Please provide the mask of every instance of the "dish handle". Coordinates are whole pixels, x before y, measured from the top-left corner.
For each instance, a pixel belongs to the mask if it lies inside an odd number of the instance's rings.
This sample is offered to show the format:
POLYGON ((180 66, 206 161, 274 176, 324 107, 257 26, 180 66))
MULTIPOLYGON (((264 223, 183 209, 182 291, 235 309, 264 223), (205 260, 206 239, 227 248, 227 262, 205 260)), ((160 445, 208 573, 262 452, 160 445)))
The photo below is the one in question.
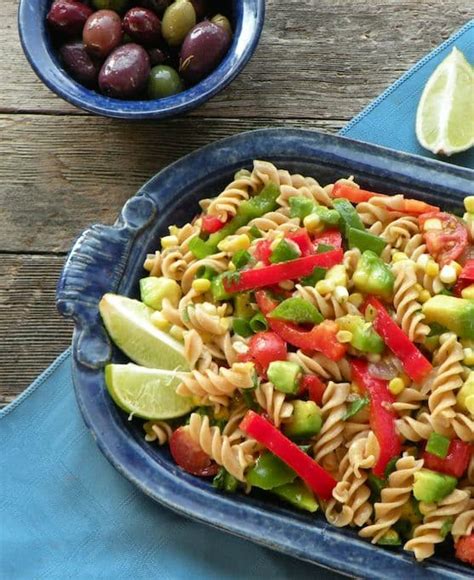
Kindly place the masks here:
POLYGON ((62 316, 74 319, 75 329, 73 342, 75 354, 80 363, 92 368, 101 368, 111 358, 111 344, 101 322, 98 306, 100 300, 105 293, 117 291, 123 276, 132 245, 139 232, 144 229, 157 213, 157 205, 149 198, 142 195, 130 199, 125 205, 119 218, 113 226, 97 224, 84 231, 74 244, 68 256, 58 283, 56 295, 57 308, 62 316), (87 348, 81 348, 81 344, 87 344, 87 348))

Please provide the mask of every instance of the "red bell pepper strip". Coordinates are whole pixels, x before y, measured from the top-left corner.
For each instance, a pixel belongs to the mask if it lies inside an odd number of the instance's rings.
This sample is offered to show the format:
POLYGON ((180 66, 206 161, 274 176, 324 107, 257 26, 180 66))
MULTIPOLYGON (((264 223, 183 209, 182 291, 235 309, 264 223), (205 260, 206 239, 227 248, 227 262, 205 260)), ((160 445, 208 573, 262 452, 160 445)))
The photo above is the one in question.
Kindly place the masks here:
POLYGON ((332 491, 336 484, 336 480, 314 460, 284 435, 266 419, 254 412, 250 410, 244 417, 239 426, 241 430, 262 444, 296 472, 317 495, 323 499, 328 500, 332 497, 332 491))
POLYGON ((368 362, 361 359, 356 359, 351 362, 352 374, 354 381, 370 396, 370 425, 377 438, 380 448, 380 452, 378 460, 376 464, 373 468, 373 473, 379 477, 384 477, 384 472, 387 465, 392 458, 401 454, 401 443, 396 430, 396 413, 390 408, 395 399, 388 389, 388 381, 376 378, 369 374, 368 369, 368 362))
POLYGON ((201 228, 204 233, 209 234, 215 233, 221 229, 225 226, 225 222, 221 221, 218 217, 210 215, 202 216, 202 226, 201 228))
POLYGON ((301 380, 299 394, 307 393, 309 399, 319 405, 321 405, 323 396, 326 386, 317 375, 304 375, 301 380))
POLYGON ((405 371, 410 378, 418 383, 424 380, 433 368, 431 364, 412 342, 406 334, 392 319, 380 301, 373 297, 369 297, 365 302, 365 306, 370 305, 377 310, 377 314, 373 324, 375 330, 382 338, 389 348, 401 362, 405 371))
POLYGON ((238 273, 228 279, 224 279, 224 287, 227 292, 232 293, 244 291, 273 285, 286 280, 292 280, 307 276, 312 273, 315 267, 329 268, 342 262, 343 254, 343 250, 339 249, 325 253, 312 255, 260 268, 245 270, 238 273))
MULTIPOLYGON (((367 201, 374 197, 388 197, 387 195, 358 188, 341 183, 336 183, 332 191, 332 197, 337 198, 343 198, 355 204, 367 201)), ((439 211, 439 207, 430 205, 422 201, 414 199, 405 199, 401 211, 405 213, 417 215, 433 211, 439 211)))
POLYGON ((336 229, 329 229, 324 232, 314 237, 314 243, 316 247, 320 244, 324 244, 329 246, 333 246, 336 250, 342 248, 342 235, 340 231, 336 229))
POLYGON ((467 287, 474 283, 474 259, 468 259, 465 264, 459 276, 456 284, 454 287, 453 291, 456 296, 460 296, 463 289, 467 287))
MULTIPOLYGON (((332 360, 337 361, 344 357, 347 349, 346 345, 338 341, 336 336, 340 328, 335 321, 330 320, 326 320, 309 331, 302 330, 296 325, 292 323, 280 320, 273 319, 267 316, 267 321, 272 331, 279 335, 285 341, 307 352, 319 351, 332 360)), ((269 298, 265 291, 260 290, 255 293, 257 304, 264 315, 269 314, 278 303, 269 298)))
POLYGON ((307 256, 315 253, 315 249, 310 237, 305 229, 302 228, 294 232, 289 232, 285 234, 285 238, 292 241, 297 244, 301 252, 301 256, 307 256))
POLYGON ((422 455, 424 462, 424 467, 436 471, 459 478, 461 478, 467 470, 471 456, 473 452, 473 446, 458 439, 453 439, 450 444, 447 456, 442 458, 430 453, 425 450, 422 455))

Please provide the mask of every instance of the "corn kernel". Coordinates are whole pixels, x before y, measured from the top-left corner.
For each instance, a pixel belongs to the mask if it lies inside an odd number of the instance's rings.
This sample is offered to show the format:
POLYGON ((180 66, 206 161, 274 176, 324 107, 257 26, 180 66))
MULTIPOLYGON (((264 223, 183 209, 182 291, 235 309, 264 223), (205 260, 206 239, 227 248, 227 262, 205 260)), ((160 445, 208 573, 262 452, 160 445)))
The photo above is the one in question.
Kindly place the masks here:
POLYGON ((211 286, 211 284, 210 280, 203 278, 199 278, 195 280, 194 280, 192 284, 192 289, 199 293, 204 293, 210 290, 211 286))
POLYGON ((437 218, 433 218, 426 220, 423 227, 424 231, 433 230, 439 230, 441 231, 443 227, 441 221, 437 218))
POLYGON ((332 281, 326 280, 322 280, 318 282, 317 282, 315 287, 316 291, 322 295, 330 294, 334 289, 334 284, 332 281))
POLYGON ((396 377, 390 381, 388 387, 390 391, 393 395, 397 395, 401 393, 405 388, 405 384, 402 378, 398 377, 396 377))
POLYGON ((439 273, 439 266, 435 261, 431 260, 426 264, 425 271, 428 276, 433 277, 437 276, 439 273))
POLYGON ((474 395, 470 395, 466 398, 465 403, 466 407, 468 411, 471 415, 474 415, 474 395))
POLYGON ((417 262, 417 264, 424 269, 425 269, 429 262, 432 261, 430 255, 426 254, 422 254, 418 257, 417 262))
POLYGON ((152 313, 151 318, 151 323, 158 328, 163 331, 168 332, 170 328, 170 326, 169 322, 165 319, 160 311, 156 311, 152 313))
POLYGON ((409 259, 407 255, 403 252, 395 252, 392 257, 392 262, 396 263, 397 262, 403 261, 409 259))
POLYGON ((347 288, 344 286, 336 286, 334 293, 334 296, 337 302, 341 303, 345 303, 348 299, 349 295, 347 288))
POLYGON ((172 225, 168 227, 170 235, 178 237, 180 230, 176 225, 172 225))
POLYGON ((360 293, 356 292, 354 293, 349 295, 348 300, 350 303, 357 307, 361 306, 362 302, 363 304, 364 299, 363 295, 360 293))
POLYGON ((418 283, 417 282, 414 286, 414 289, 419 293, 421 293, 423 290, 424 289, 422 285, 418 283))
POLYGON ((463 268, 459 263, 455 261, 451 261, 449 265, 450 265, 455 269, 457 277, 458 276, 462 273, 463 268))
POLYGON ((472 213, 474 214, 474 196, 467 196, 464 200, 464 206, 467 212, 472 213))
POLYGON ((419 293, 419 294, 418 298, 419 302, 423 304, 424 303, 428 301, 431 297, 431 296, 428 290, 424 289, 419 293))
POLYGON ((241 234, 239 235, 232 235, 228 236, 218 244, 218 249, 221 251, 234 253, 240 250, 245 250, 249 248, 251 243, 250 238, 245 234, 241 234))
POLYGON ((181 341, 183 340, 184 332, 183 328, 180 327, 176 325, 172 325, 169 331, 169 334, 178 340, 181 341))
POLYGON ((304 218, 303 223, 305 228, 310 232, 314 232, 318 231, 321 227, 322 225, 320 217, 316 214, 310 214, 304 218))
POLYGON ((456 272, 454 267, 450 265, 445 265, 441 270, 440 275, 440 279, 443 283, 448 284, 453 284, 456 282, 457 278, 456 272))
POLYGON ((339 343, 350 343, 353 337, 352 333, 349 331, 343 330, 341 330, 337 332, 336 337, 339 343))
POLYGON ((347 273, 344 265, 339 264, 330 268, 327 272, 325 276, 325 280, 333 282, 335 286, 342 286, 346 287, 348 283, 347 273))
POLYGON ((465 348, 463 349, 464 357, 464 361, 463 361, 465 365, 472 366, 474 365, 474 349, 472 348, 465 348))
POLYGON ((474 300, 474 284, 471 284, 462 290, 461 294, 463 299, 469 299, 474 300))
POLYGON ((171 236, 166 236, 161 238, 161 245, 163 249, 168 249, 166 248, 174 247, 178 245, 178 238, 173 235, 169 235, 171 236))

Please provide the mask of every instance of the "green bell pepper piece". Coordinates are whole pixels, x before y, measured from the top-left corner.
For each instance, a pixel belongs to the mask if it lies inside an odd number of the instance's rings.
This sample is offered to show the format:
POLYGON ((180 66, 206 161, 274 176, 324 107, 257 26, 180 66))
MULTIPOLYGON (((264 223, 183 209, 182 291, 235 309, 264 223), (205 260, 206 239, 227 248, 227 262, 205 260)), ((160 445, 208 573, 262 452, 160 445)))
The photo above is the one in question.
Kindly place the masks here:
POLYGON ((440 434, 433 432, 429 437, 426 446, 426 451, 439 457, 443 459, 447 456, 450 444, 450 439, 440 434))
POLYGON ((197 270, 196 274, 196 278, 212 280, 217 274, 217 272, 212 268, 208 266, 202 266, 197 270))
POLYGON ((378 545, 391 546, 400 546, 402 542, 398 533, 393 529, 389 529, 377 542, 378 545))
POLYGON ((241 249, 243 250, 238 250, 233 256, 231 261, 235 265, 237 269, 243 268, 250 261, 251 257, 250 253, 246 250, 241 249))
POLYGON ((262 238, 264 236, 263 235, 258 228, 254 225, 249 229, 248 234, 249 236, 254 239, 262 238))
POLYGON ((320 219, 323 224, 330 226, 337 226, 340 222, 341 217, 338 211, 334 209, 330 209, 324 206, 317 205, 312 212, 312 213, 317 215, 320 219))
POLYGON ((233 318, 232 328, 234 333, 245 338, 251 337, 254 333, 250 325, 249 321, 243 318, 237 318, 233 318))
POLYGON ((348 200, 344 199, 334 199, 333 202, 334 209, 339 213, 342 223, 344 227, 345 235, 347 236, 351 227, 357 229, 364 231, 365 228, 356 210, 348 200))
POLYGON ((257 312, 252 318, 249 323, 250 329, 255 333, 265 331, 268 329, 268 323, 265 317, 261 312, 257 312))
POLYGON ((313 212, 317 206, 314 201, 304 196, 293 196, 289 198, 290 212, 290 217, 293 218, 297 217, 302 220, 313 212))
POLYGON ((319 506, 315 497, 302 480, 297 479, 294 481, 272 489, 272 493, 276 494, 280 498, 295 507, 312 513, 316 512, 319 506))
POLYGON ((290 240, 282 239, 276 246, 273 250, 270 256, 269 260, 271 264, 278 263, 293 260, 301 256, 301 252, 299 248, 295 243, 290 240))
POLYGON ((325 253, 331 251, 335 249, 334 246, 322 243, 319 243, 316 249, 316 253, 318 254, 325 253))
POLYGON ((229 300, 232 296, 225 290, 223 282, 223 278, 224 274, 220 274, 214 278, 211 282, 211 290, 214 300, 218 301, 229 300))
POLYGON ((383 262, 374 252, 367 250, 361 256, 359 260, 353 276, 353 282, 358 291, 368 294, 372 294, 384 298, 389 299, 393 292, 395 277, 388 265, 383 262))
POLYGON ((369 232, 360 230, 350 226, 347 237, 349 246, 350 249, 357 248, 362 252, 369 250, 380 256, 387 244, 382 238, 375 236, 369 232))
POLYGON ((236 492, 239 483, 237 479, 228 472, 225 468, 221 467, 219 471, 215 477, 214 477, 212 485, 216 488, 227 492, 232 493, 236 492))
POLYGON ((281 460, 271 452, 264 452, 259 458, 254 466, 247 472, 246 477, 247 482, 256 487, 266 490, 271 490, 277 487, 293 482, 297 477, 296 473, 281 460))
POLYGON ((351 332, 352 336, 350 343, 353 347, 362 352, 379 354, 383 352, 385 348, 385 343, 378 333, 374 330, 372 324, 365 321, 361 316, 353 315, 347 315, 338 319, 339 329, 351 332))
MULTIPOLYGON (((310 286, 314 287, 318 281, 323 280, 326 274, 326 269, 320 267, 316 267, 310 275, 306 277, 301 278, 301 284, 304 286, 310 286)), ((324 245, 323 243, 319 246, 324 245)))
POLYGON ((317 324, 321 323, 324 319, 317 308, 314 305, 300 297, 291 297, 282 302, 270 313, 270 317, 302 324, 306 323, 317 324))

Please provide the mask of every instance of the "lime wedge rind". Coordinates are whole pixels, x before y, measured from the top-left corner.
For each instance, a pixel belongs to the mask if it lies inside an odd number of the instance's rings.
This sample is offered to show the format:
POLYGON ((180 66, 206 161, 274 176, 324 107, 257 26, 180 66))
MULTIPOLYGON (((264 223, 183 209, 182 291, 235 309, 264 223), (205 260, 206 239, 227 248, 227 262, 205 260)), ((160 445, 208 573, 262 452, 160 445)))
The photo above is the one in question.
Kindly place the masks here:
POLYGON ((429 79, 424 89, 417 109, 416 126, 416 134, 421 146, 437 154, 449 155, 466 150, 474 145, 474 70, 461 51, 454 47, 452 51, 438 66, 429 79))

